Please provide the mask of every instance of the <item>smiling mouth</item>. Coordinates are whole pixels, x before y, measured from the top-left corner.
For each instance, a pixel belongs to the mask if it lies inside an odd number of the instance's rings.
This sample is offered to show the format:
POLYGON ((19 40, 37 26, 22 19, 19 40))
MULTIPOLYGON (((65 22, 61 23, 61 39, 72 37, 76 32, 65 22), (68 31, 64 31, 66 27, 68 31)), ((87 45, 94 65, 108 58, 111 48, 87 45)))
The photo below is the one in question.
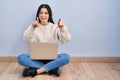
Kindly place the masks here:
POLYGON ((46 18, 41 18, 41 20, 46 20, 46 18))

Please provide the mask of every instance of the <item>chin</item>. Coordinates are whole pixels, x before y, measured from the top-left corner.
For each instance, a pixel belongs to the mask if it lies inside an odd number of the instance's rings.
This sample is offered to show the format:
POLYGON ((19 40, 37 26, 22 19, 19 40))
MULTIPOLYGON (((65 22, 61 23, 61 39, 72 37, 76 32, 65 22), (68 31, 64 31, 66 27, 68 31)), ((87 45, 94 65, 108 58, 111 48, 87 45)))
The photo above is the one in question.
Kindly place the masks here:
POLYGON ((40 22, 45 23, 48 21, 45 20, 40 22))

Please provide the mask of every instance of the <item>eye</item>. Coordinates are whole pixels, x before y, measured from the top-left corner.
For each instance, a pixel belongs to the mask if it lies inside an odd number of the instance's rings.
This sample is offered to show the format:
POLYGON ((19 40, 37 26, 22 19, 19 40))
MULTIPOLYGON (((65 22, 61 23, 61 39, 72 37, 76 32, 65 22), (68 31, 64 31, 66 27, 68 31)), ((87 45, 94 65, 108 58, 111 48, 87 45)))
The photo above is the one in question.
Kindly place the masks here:
POLYGON ((43 14, 43 12, 38 13, 41 14, 43 14))
POLYGON ((46 11, 45 14, 48 14, 46 11))

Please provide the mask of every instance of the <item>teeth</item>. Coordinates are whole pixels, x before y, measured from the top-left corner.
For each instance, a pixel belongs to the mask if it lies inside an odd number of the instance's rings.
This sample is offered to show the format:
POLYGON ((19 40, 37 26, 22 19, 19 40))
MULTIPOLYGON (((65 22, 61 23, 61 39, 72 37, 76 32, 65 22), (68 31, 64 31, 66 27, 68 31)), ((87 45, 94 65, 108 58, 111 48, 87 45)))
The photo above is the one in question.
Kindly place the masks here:
POLYGON ((45 18, 40 18, 43 20, 45 20, 45 18))

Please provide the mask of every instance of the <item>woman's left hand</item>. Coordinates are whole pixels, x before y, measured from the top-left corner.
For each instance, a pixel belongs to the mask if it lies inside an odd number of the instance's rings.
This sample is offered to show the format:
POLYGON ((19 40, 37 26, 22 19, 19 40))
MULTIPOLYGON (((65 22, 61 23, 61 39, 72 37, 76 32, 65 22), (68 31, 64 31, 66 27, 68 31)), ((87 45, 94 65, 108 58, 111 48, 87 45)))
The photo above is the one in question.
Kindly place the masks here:
POLYGON ((58 27, 60 28, 64 27, 64 25, 62 21, 61 20, 60 18, 58 21, 58 27))

